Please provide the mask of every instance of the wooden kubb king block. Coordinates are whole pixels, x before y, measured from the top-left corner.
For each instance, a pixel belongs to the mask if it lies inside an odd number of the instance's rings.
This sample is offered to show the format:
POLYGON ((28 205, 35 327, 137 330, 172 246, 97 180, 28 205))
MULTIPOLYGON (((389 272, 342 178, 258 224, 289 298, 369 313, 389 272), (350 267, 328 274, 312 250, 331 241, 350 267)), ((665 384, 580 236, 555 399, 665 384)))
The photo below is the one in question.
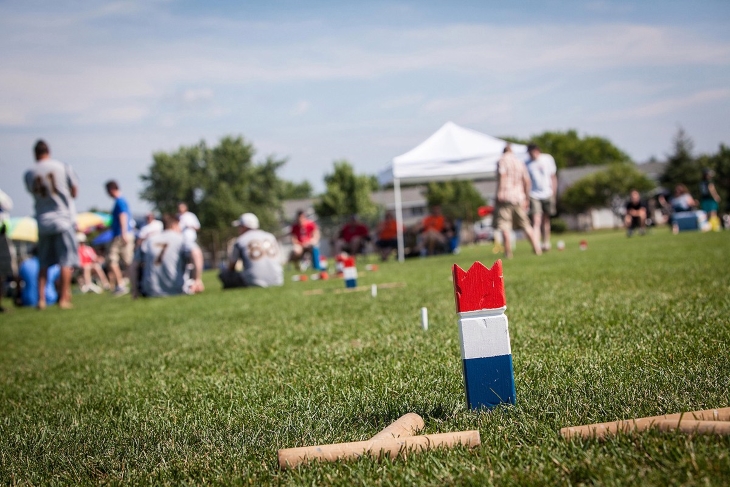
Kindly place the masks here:
POLYGON ((470 409, 491 408, 503 403, 515 404, 516 400, 512 357, 508 329, 508 321, 505 314, 506 304, 501 260, 497 260, 490 270, 479 262, 475 262, 466 272, 455 264, 453 268, 454 292, 459 325, 463 370, 467 405, 470 409))

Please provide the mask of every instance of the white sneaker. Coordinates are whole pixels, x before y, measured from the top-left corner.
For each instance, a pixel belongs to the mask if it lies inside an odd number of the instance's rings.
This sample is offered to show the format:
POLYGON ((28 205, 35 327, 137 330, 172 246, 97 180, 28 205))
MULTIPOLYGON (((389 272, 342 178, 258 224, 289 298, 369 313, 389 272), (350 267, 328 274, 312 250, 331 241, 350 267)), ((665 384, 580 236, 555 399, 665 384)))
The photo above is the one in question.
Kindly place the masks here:
POLYGON ((125 287, 117 287, 114 292, 113 295, 116 297, 122 296, 128 294, 129 292, 129 288, 125 287))

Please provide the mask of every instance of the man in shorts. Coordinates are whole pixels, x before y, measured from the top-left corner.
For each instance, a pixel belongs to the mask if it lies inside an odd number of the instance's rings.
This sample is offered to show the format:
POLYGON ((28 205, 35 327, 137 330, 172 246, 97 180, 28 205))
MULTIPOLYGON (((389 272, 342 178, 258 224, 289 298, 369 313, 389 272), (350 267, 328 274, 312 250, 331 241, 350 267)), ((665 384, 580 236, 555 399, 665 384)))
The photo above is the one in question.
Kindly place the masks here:
POLYGON ((18 284, 18 274, 15 247, 13 243, 7 236, 8 227, 9 213, 13 206, 12 199, 0 189, 0 313, 5 312, 5 308, 1 305, 5 290, 4 286, 6 278, 9 276, 18 284))
POLYGON ((43 310, 46 306, 46 297, 45 292, 48 268, 55 264, 59 264, 61 268, 60 284, 58 305, 62 309, 71 308, 71 280, 74 268, 79 265, 75 227, 76 210, 74 200, 78 191, 78 177, 70 166, 51 158, 48 145, 40 139, 34 147, 36 165, 25 173, 25 184, 27 189, 33 196, 35 204, 35 212, 38 225, 38 247, 39 269, 38 280, 39 298, 37 307, 43 310))
POLYGON ((531 181, 531 189, 529 193, 530 201, 530 211, 533 222, 533 228, 539 242, 542 233, 542 250, 549 250, 551 246, 550 241, 550 218, 555 212, 554 198, 557 188, 556 164, 554 158, 548 154, 543 154, 538 146, 531 143, 528 147, 529 158, 527 162, 527 167, 531 181))
POLYGON ((502 231, 504 243, 505 258, 512 258, 512 244, 510 236, 514 226, 523 230, 531 243, 535 254, 541 255, 541 250, 537 236, 533 230, 526 213, 528 202, 527 196, 531 188, 530 178, 525 164, 513 154, 509 144, 504 148, 504 153, 497 166, 497 190, 496 199, 498 208, 497 217, 497 227, 502 231))
POLYGON ((227 268, 221 271, 219 275, 224 289, 240 287, 266 287, 283 285, 283 269, 281 265, 280 249, 277 240, 272 234, 259 229, 259 219, 252 213, 245 213, 232 224, 239 228, 239 236, 236 240, 230 255, 227 268), (240 272, 236 270, 236 266, 239 261, 243 261, 243 268, 240 272))
POLYGON ((161 297, 182 294, 196 294, 204 291, 204 286, 201 280, 203 265, 203 256, 200 247, 195 243, 191 243, 183 236, 177 216, 169 215, 163 215, 164 231, 146 239, 136 251, 131 271, 132 281, 132 295, 134 299, 140 295, 147 297, 161 297), (193 264, 190 275, 186 274, 189 261, 193 264), (141 276, 141 282, 137 282, 138 276, 141 276))
POLYGON ((112 213, 112 238, 107 257, 111 273, 114 277, 115 285, 114 296, 120 296, 130 292, 124 281, 124 274, 121 269, 120 262, 125 266, 125 273, 128 273, 134 254, 135 239, 132 232, 133 226, 131 213, 127 201, 122 195, 118 183, 113 180, 106 182, 106 191, 115 201, 112 213))

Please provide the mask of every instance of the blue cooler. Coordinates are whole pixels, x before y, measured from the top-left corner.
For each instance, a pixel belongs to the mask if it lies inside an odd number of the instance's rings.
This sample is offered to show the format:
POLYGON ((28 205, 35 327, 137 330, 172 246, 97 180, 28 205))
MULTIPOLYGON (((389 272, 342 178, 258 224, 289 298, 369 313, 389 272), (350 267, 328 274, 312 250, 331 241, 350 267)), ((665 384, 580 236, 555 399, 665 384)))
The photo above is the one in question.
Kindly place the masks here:
POLYGON ((681 231, 699 230, 699 220, 696 212, 692 211, 685 212, 680 212, 673 215, 673 221, 677 226, 680 232, 681 231))

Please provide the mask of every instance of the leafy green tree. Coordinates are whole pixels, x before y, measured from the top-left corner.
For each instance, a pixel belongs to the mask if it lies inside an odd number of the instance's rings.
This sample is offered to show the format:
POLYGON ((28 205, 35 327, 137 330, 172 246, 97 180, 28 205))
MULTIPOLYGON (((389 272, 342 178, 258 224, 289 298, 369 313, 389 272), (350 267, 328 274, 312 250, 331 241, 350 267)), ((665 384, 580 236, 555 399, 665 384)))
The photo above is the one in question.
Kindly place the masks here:
POLYGON ((296 183, 289 181, 282 181, 281 199, 283 200, 311 198, 313 195, 313 189, 310 183, 306 180, 300 183, 296 183))
POLYGON ((485 202, 478 190, 476 189, 471 181, 456 181, 434 182, 428 184, 425 193, 426 200, 429 206, 437 205, 441 206, 444 215, 451 219, 463 219, 469 221, 473 221, 476 219, 479 206, 485 205, 485 202))
POLYGON ((714 180, 716 189, 721 199, 720 208, 730 208, 730 147, 721 144, 716 154, 706 155, 700 156, 697 161, 700 168, 709 168, 715 170, 715 176, 714 180))
POLYGON ((217 146, 211 148, 203 141, 196 145, 181 148, 173 153, 160 152, 153 154, 153 162, 148 173, 141 176, 144 186, 141 197, 150 202, 161 212, 175 212, 177 202, 184 201, 192 212, 196 213, 203 228, 230 229, 230 223, 244 212, 253 212, 259 217, 262 227, 272 229, 276 227, 281 208, 282 181, 277 177, 277 171, 286 161, 269 157, 257 165, 253 161, 255 148, 241 137, 223 137, 217 146))
POLYGON ((325 175, 326 190, 314 208, 319 217, 342 217, 355 214, 367 219, 375 217, 378 212, 378 206, 371 200, 371 193, 378 188, 377 180, 374 176, 356 175, 351 164, 347 160, 334 161, 334 169, 333 173, 325 175))
POLYGON ((575 129, 563 132, 557 131, 548 131, 532 136, 528 139, 521 139, 513 137, 503 137, 503 139, 516 143, 525 144, 533 143, 538 145, 543 153, 547 153, 553 156, 558 168, 577 167, 591 165, 602 165, 617 162, 631 162, 630 157, 611 143, 608 139, 596 136, 588 136, 580 137, 575 129))
POLYGON ((605 169, 589 175, 581 179, 568 188, 561 196, 560 201, 561 207, 568 212, 575 213, 585 212, 591 209, 612 206, 615 200, 626 198, 633 188, 641 192, 653 189, 656 185, 631 163, 614 163, 605 169))
POLYGON ((698 197, 699 185, 702 174, 702 166, 692 155, 694 144, 692 140, 686 132, 680 127, 673 140, 673 153, 668 156, 667 165, 660 181, 667 189, 672 190, 678 184, 684 184, 695 197, 698 197))

